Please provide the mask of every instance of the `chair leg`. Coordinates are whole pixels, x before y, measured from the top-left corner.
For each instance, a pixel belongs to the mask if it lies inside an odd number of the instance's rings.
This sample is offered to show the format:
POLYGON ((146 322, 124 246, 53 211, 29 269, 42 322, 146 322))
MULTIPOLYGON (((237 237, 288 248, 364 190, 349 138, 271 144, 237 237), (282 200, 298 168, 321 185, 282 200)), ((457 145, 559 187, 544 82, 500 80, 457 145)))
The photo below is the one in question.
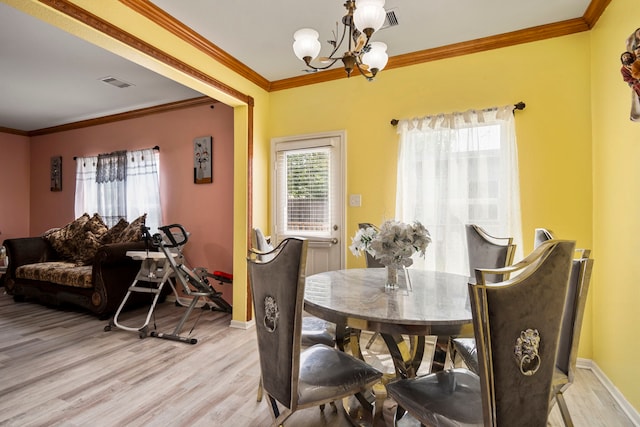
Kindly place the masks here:
POLYGON ((448 348, 448 337, 438 336, 435 344, 433 359, 431 367, 431 372, 438 372, 444 370, 447 358, 448 348))
POLYGON ((453 345, 453 341, 454 337, 450 336, 448 340, 448 352, 451 365, 452 369, 456 367, 456 354, 457 352, 455 346, 453 345))
POLYGON ((564 399, 562 392, 556 392, 555 396, 558 403, 558 406, 564 423, 566 427, 573 427, 574 425, 571 418, 568 408, 564 399))
MULTIPOLYGON (((337 411, 337 409, 336 405, 334 401, 329 402, 329 403, 332 408, 334 413, 338 412, 337 411)), ((320 411, 324 411, 324 410, 326 406, 325 404, 321 404, 319 405, 320 411)))
POLYGON ((378 338, 379 334, 378 332, 375 332, 369 340, 365 347, 368 350, 376 339, 378 338))
POLYGON ((287 408, 283 408, 283 411, 280 410, 276 401, 274 398, 267 394, 267 397, 269 401, 269 407, 270 407, 273 420, 273 425, 276 425, 280 427, 284 426, 284 421, 292 414, 291 410, 287 408))
POLYGON ((257 402, 261 402, 263 397, 263 393, 262 380, 260 376, 257 393, 257 402))

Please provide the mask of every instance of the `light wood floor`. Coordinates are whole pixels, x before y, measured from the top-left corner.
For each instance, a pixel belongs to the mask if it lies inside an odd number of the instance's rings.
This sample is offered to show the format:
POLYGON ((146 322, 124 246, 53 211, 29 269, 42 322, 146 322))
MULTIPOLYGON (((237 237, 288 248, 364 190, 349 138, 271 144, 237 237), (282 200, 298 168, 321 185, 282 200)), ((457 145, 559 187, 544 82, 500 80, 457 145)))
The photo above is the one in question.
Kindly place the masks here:
MULTIPOLYGON (((86 314, 49 308, 31 303, 14 303, 11 297, 0 294, 0 426, 268 426, 271 420, 266 402, 256 403, 256 388, 259 376, 255 331, 229 328, 230 315, 195 309, 190 320, 201 316, 193 334, 199 341, 194 345, 152 338, 140 339, 136 333, 122 330, 102 331, 107 322, 86 314)), ((576 383, 567 391, 566 398, 576 426, 633 426, 590 371, 580 370, 576 383)), ((329 407, 322 413, 316 407, 295 413, 287 422, 287 426, 350 426, 340 409, 335 414, 329 407)), ((156 309, 156 321, 159 332, 172 332, 184 310, 171 303, 163 303, 156 309)), ((143 325, 147 308, 122 315, 120 323, 136 327, 143 325)), ((558 411, 554 407, 548 426, 563 426, 558 411)), ((371 353, 371 358, 382 366, 389 364, 383 354, 371 353)), ((193 322, 188 321, 183 332, 187 335, 193 322)))

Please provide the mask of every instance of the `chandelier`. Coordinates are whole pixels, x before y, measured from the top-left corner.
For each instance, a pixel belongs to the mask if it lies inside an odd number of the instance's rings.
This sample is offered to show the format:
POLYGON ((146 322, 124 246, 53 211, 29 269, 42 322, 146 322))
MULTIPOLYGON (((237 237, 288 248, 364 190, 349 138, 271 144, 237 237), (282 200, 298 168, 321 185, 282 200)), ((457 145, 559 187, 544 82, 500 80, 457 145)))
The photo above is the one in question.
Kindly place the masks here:
POLYGON ((384 0, 346 0, 344 5, 348 12, 342 18, 343 29, 341 34, 338 38, 338 23, 334 35, 334 39, 327 42, 334 47, 329 56, 317 58, 321 48, 318 32, 312 29, 304 28, 294 32, 293 51, 313 72, 326 69, 334 65, 340 59, 349 78, 355 67, 368 80, 373 80, 377 73, 386 66, 388 59, 386 44, 381 42, 371 42, 370 39, 374 32, 380 29, 384 23, 386 15, 384 8, 384 0), (336 56, 336 53, 347 39, 347 51, 341 56, 336 56), (323 65, 315 66, 310 63, 316 59, 323 65))

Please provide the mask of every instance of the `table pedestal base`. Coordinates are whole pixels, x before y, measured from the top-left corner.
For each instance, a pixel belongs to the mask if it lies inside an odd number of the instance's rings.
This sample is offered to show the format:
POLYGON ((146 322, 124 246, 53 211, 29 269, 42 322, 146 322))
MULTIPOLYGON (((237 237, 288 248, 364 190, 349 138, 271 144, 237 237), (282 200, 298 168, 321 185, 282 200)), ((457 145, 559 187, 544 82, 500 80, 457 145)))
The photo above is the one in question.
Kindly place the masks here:
POLYGON ((374 385, 372 390, 363 395, 345 397, 342 402, 346 415, 353 426, 360 427, 386 427, 382 412, 384 403, 387 397, 386 389, 382 383, 374 385))

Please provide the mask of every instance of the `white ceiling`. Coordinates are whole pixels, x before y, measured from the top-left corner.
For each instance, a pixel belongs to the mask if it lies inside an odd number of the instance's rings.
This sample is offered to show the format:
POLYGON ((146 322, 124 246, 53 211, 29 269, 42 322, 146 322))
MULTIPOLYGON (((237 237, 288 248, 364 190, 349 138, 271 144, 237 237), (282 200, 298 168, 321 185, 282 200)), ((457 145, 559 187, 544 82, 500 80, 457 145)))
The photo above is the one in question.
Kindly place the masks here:
MULTIPOLYGON (((180 85, 4 4, 0 1, 0 122, 0 127, 30 131, 201 96, 198 92, 180 85), (124 89, 116 88, 99 81, 109 75, 135 85, 124 89)), ((301 27, 311 27, 319 31, 321 42, 331 39, 333 31, 345 12, 342 0, 271 0, 267 1, 151 0, 155 4, 270 81, 303 75, 304 64, 296 58, 292 51, 293 33, 301 27)), ((372 38, 387 43, 389 57, 532 27, 582 17, 591 0, 387 0, 384 8, 395 12, 399 25, 381 30, 372 38)), ((324 42, 320 56, 328 55, 330 46, 324 42)))

